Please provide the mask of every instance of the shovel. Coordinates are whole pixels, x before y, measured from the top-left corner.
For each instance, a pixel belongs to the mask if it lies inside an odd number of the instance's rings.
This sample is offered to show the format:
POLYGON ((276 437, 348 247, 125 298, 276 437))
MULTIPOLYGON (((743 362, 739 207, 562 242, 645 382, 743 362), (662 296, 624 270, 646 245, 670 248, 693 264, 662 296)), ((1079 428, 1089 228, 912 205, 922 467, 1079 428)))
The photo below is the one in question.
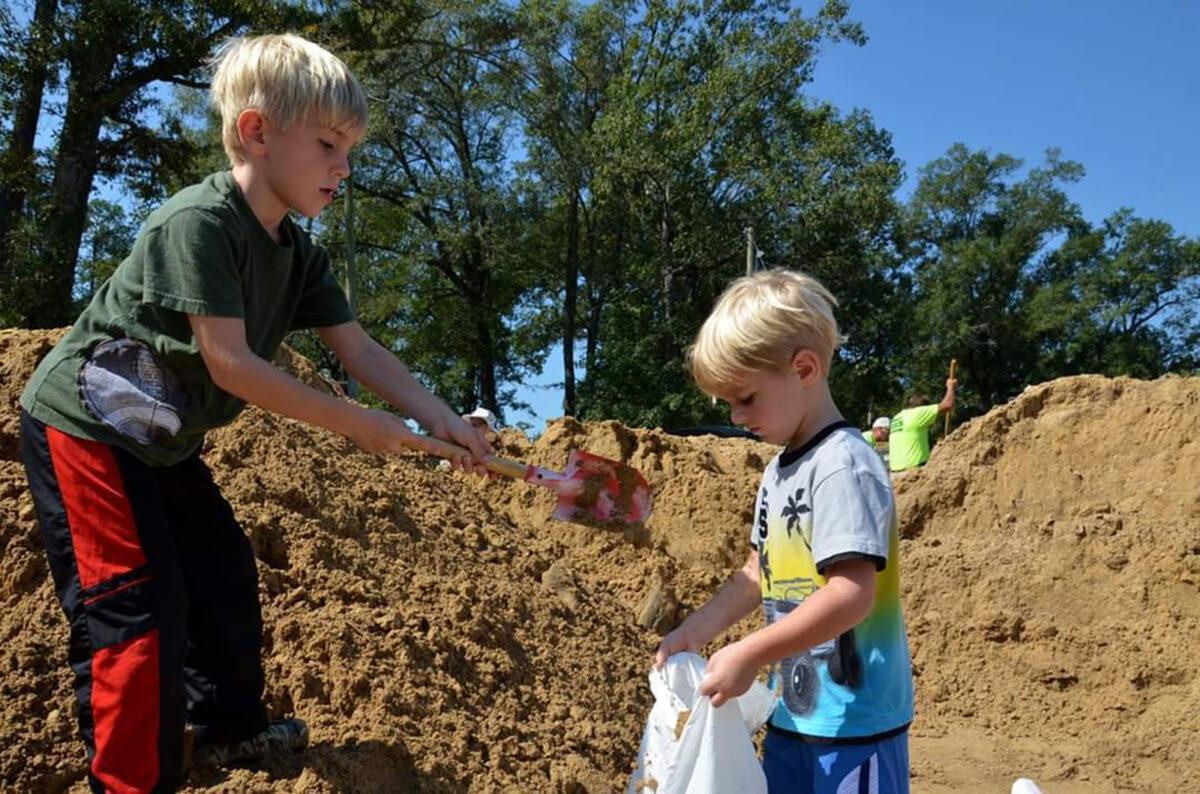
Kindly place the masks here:
MULTIPOLYGON (((944 424, 944 437, 949 435, 951 427, 951 415, 953 411, 953 407, 951 410, 947 411, 944 424)), ((949 379, 953 380, 955 378, 957 362, 957 359, 952 359, 949 366, 949 379)))
MULTIPOLYGON (((560 472, 500 457, 493 457, 484 463, 489 471, 547 488, 559 497, 551 517, 561 520, 595 524, 641 524, 649 517, 652 502, 649 486, 641 473, 629 465, 580 450, 571 450, 565 471, 560 472)), ((473 456, 468 450, 452 443, 426 436, 421 446, 428 452, 447 459, 457 456, 473 456)))

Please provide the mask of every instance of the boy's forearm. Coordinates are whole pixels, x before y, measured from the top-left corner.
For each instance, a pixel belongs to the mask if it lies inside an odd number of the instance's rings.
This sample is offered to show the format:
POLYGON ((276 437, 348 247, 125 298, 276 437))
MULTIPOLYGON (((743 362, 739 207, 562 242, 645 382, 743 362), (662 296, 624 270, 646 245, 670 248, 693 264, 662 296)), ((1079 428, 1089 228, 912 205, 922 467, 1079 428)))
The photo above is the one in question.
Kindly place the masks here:
POLYGON ((854 627, 869 615, 874 599, 874 588, 865 589, 853 582, 838 578, 831 581, 811 595, 785 617, 745 638, 741 642, 757 667, 765 666, 802 652, 819 644, 835 638, 854 627))
POLYGON ((226 392, 274 413, 281 414, 346 436, 355 411, 364 410, 351 403, 320 392, 307 386, 292 376, 252 353, 248 353, 233 361, 225 362, 218 371, 210 372, 218 386, 226 392))
POLYGON ((426 389, 396 356, 373 340, 369 340, 358 355, 343 361, 348 373, 373 392, 428 429, 441 423, 453 413, 445 403, 426 389))
POLYGON ((756 573, 752 578, 746 566, 738 570, 725 582, 717 593, 700 609, 688 616, 685 622, 690 633, 698 641, 700 646, 706 645, 727 629, 753 612, 761 603, 761 590, 756 573))

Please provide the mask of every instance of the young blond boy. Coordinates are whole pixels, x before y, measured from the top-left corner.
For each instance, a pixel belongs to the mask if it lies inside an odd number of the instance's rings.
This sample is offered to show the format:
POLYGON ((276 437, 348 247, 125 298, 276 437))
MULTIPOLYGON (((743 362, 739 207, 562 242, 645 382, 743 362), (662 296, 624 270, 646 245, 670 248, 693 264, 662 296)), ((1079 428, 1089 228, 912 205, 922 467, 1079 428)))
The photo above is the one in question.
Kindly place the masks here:
POLYGON ((729 403, 733 420, 765 440, 786 447, 765 469, 757 499, 749 558, 712 599, 663 639, 654 660, 659 666, 673 653, 699 650, 762 603, 767 626, 711 655, 700 690, 717 706, 746 692, 763 666, 771 666, 771 686, 782 696, 771 718, 764 747, 764 769, 771 792, 908 792, 907 729, 913 714, 911 667, 899 596, 897 523, 888 470, 859 432, 843 419, 831 396, 827 379, 833 353, 839 342, 832 295, 814 279, 796 272, 774 269, 737 280, 723 294, 697 336, 690 355, 693 375, 702 390, 729 403))
POLYGON ((343 62, 297 35, 273 35, 231 41, 218 56, 211 90, 232 168, 179 192, 148 217, 130 254, 39 367, 22 395, 22 452, 60 602, 70 622, 69 661, 75 673, 80 727, 87 749, 92 790, 172 790, 183 778, 185 721, 193 727, 199 755, 216 762, 253 760, 271 746, 300 748, 308 731, 298 719, 270 722, 260 698, 264 689, 256 566, 250 545, 199 454, 206 431, 231 422, 247 403, 344 434, 366 452, 395 452, 419 442, 399 417, 322 394, 272 366, 271 359, 289 330, 315 327, 352 375, 438 436, 466 446, 474 456, 454 462, 476 472, 490 450, 482 435, 416 382, 401 362, 363 333, 334 278, 328 256, 287 216, 291 210, 312 218, 330 204, 349 171, 348 155, 364 133, 368 111, 360 86, 343 62))

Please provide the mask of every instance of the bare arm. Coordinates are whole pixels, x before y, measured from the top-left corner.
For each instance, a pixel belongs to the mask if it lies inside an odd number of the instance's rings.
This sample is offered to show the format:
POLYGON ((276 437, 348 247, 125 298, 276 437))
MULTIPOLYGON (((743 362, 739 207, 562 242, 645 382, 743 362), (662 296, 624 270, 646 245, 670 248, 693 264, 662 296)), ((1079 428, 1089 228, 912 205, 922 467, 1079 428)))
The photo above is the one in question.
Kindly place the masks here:
POLYGON ((742 568, 732 574, 715 595, 703 606, 691 615, 677 628, 664 638, 655 655, 655 667, 661 667, 669 656, 682 651, 699 651, 722 632, 753 612, 761 602, 761 588, 759 582, 759 555, 753 548, 742 568))
POLYGON ((347 372, 389 403, 417 421, 433 435, 451 441, 468 448, 480 459, 493 453, 483 432, 473 427, 417 381, 405 365, 392 353, 369 336, 356 321, 319 329, 319 334, 346 368, 347 372))
POLYGON ((939 414, 944 414, 952 410, 955 404, 955 400, 957 380, 952 378, 946 381, 946 390, 942 399, 938 404, 938 410, 939 414))
MULTIPOLYGON (((368 409, 312 389, 253 353, 246 344, 244 321, 236 318, 189 315, 189 320, 207 369, 215 384, 224 391, 270 411, 336 432, 349 438, 365 451, 378 453, 425 448, 419 435, 409 430, 402 419, 386 412, 368 409)), ((456 461, 460 466, 467 468, 467 461, 456 461)))
POLYGON ((720 650, 710 658, 699 692, 710 697, 714 706, 719 706, 730 698, 739 696, 749 689, 760 668, 801 652, 836 637, 854 627, 869 615, 874 603, 876 570, 872 560, 853 559, 832 566, 827 575, 827 583, 782 619, 720 650))
POLYGON ((832 639, 853 628, 870 614, 874 602, 876 571, 875 563, 865 559, 853 559, 832 566, 828 573, 827 583, 806 599, 788 615, 742 640, 746 647, 746 651, 756 668, 770 664, 832 639))

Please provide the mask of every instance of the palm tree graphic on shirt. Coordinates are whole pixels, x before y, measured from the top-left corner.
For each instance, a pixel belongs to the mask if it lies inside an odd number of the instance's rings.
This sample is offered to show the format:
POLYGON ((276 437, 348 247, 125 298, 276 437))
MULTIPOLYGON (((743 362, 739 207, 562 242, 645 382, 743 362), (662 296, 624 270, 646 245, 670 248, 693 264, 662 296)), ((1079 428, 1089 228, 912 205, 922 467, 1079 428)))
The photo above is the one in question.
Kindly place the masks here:
POLYGON ((792 535, 794 528, 811 552, 811 544, 802 529, 801 522, 801 516, 810 513, 811 509, 808 505, 803 503, 804 488, 800 487, 793 495, 788 498, 786 505, 782 511, 782 515, 786 522, 785 526, 789 539, 792 535))

